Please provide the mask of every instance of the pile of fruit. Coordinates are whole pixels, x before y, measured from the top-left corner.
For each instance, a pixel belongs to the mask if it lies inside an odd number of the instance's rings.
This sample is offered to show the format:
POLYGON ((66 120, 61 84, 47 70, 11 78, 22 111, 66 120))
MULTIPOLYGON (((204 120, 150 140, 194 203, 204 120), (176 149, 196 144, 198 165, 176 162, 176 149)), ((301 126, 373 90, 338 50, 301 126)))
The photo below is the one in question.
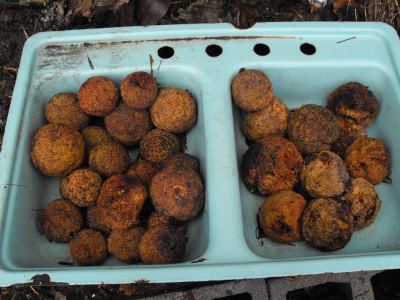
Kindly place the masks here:
POLYGON ((243 182, 251 192, 268 198, 261 208, 257 219, 267 238, 280 243, 289 243, 303 239, 312 247, 326 251, 338 250, 346 246, 355 231, 366 227, 373 223, 381 207, 381 203, 374 186, 387 178, 389 167, 389 153, 383 142, 379 139, 368 137, 364 128, 372 123, 378 111, 378 102, 373 93, 365 86, 356 82, 350 82, 339 87, 329 95, 326 107, 313 104, 304 105, 292 113, 280 99, 273 96, 273 89, 270 79, 264 72, 257 70, 244 70, 235 77, 231 87, 233 100, 242 109, 242 129, 247 139, 253 142, 245 153, 243 158, 241 174, 243 182))
POLYGON ((78 265, 99 265, 110 253, 124 263, 168 264, 180 262, 185 255, 187 221, 198 215, 204 206, 205 192, 198 159, 192 155, 181 152, 181 144, 176 134, 185 133, 195 124, 197 117, 196 101, 186 90, 175 88, 164 88, 160 90, 154 77, 146 72, 135 72, 126 77, 119 88, 108 78, 101 76, 91 77, 82 84, 77 94, 71 92, 54 95, 46 106, 45 115, 48 123, 37 131, 31 143, 31 160, 36 169, 47 176, 60 177, 60 199, 53 200, 43 210, 41 223, 44 234, 50 242, 68 243, 72 258, 78 265), (129 147, 139 147, 139 158, 132 162, 128 151, 129 147))

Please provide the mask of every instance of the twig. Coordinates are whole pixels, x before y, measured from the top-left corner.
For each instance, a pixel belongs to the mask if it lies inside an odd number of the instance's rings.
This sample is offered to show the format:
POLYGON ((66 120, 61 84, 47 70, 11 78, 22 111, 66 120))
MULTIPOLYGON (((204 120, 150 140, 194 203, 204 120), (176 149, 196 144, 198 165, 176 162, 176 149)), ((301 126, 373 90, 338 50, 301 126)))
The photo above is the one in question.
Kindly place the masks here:
POLYGON ((17 72, 18 70, 18 68, 7 67, 3 67, 3 69, 7 70, 11 70, 17 72))
POLYGON ((346 14, 345 19, 347 21, 348 12, 349 10, 349 6, 351 5, 351 1, 350 0, 347 6, 346 14))
POLYGON ((400 16, 400 8, 399 4, 397 0, 394 0, 397 8, 397 14, 399 14, 400 16))
POLYGON ((24 34, 27 40, 28 38, 29 40, 29 36, 26 32, 24 26, 21 26, 23 30, 24 34))
POLYGON ((299 18, 303 19, 303 16, 298 13, 293 7, 292 9, 296 14, 299 18))
POLYGON ((357 15, 357 11, 355 7, 354 12, 355 10, 355 15, 356 23, 358 21, 357 18, 358 20, 357 15))
POLYGON ((35 294, 40 295, 31 285, 30 287, 35 294))
POLYGON ((35 22, 33 31, 34 35, 37 31, 38 19, 39 18, 35 18, 35 22))
POLYGON ((90 66, 93 71, 94 69, 94 68, 93 64, 88 55, 87 55, 89 66, 90 66))

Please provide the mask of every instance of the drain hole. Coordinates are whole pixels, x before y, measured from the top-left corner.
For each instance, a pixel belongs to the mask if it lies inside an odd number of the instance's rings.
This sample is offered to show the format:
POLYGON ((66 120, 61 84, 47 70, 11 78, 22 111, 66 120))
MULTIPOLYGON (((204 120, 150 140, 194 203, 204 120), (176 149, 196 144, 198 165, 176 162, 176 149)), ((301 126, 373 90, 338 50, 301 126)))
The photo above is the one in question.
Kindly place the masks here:
POLYGON ((222 54, 222 47, 221 47, 218 45, 210 45, 206 47, 206 53, 211 57, 217 57, 222 54))
POLYGON ((375 275, 371 277, 371 282, 373 290, 374 295, 374 299, 399 299, 400 291, 400 270, 386 270, 375 275))
POLYGON ((288 292, 286 296, 286 300, 295 300, 316 299, 324 299, 347 300, 353 300, 351 285, 348 283, 336 283, 329 282, 314 286, 306 287, 288 292))
POLYGON ((174 49, 168 46, 165 46, 158 49, 158 56, 161 58, 166 59, 171 58, 174 54, 174 49))
POLYGON ((306 55, 311 55, 315 54, 316 50, 315 46, 311 44, 307 43, 305 43, 300 46, 300 48, 301 52, 306 55))
POLYGON ((265 56, 269 54, 270 52, 270 50, 269 46, 268 46, 264 44, 256 44, 253 49, 256 54, 260 56, 265 56))
MULTIPOLYGON (((219 298, 215 298, 212 300, 252 300, 252 298, 250 294, 248 293, 243 293, 241 294, 233 295, 219 298)), ((227 291, 227 293, 230 292, 232 291, 227 291)))

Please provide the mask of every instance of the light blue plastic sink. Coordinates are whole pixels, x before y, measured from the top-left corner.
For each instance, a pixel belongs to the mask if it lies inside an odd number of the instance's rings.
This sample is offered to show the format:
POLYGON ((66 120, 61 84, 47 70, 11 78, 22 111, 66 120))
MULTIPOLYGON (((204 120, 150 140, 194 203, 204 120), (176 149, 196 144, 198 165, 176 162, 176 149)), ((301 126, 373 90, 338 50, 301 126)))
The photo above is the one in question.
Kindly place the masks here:
POLYGON ((395 268, 400 268, 400 131, 400 43, 396 31, 383 23, 307 23, 260 23, 247 30, 238 30, 229 24, 158 26, 40 33, 30 38, 25 45, 7 123, 0 160, 0 286, 20 283, 62 283, 75 284, 124 283, 142 280, 153 282, 170 282, 220 280, 395 268), (48 178, 38 172, 30 162, 30 142, 35 132, 45 124, 44 111, 45 105, 54 94, 62 92, 77 92, 80 86, 87 78, 98 75, 108 76, 119 86, 124 77, 135 71, 152 72, 161 86, 188 89, 195 97, 198 107, 198 120, 187 136, 187 151, 200 159, 202 176, 206 187, 206 204, 203 212, 189 223, 187 252, 182 263, 171 265, 126 265, 109 256, 101 266, 87 267, 64 264, 72 262, 67 244, 50 243, 40 231, 40 219, 42 210, 50 201, 59 198, 59 178, 48 178), (232 103, 230 91, 231 82, 241 68, 262 70, 271 78, 274 92, 290 109, 309 103, 324 105, 329 94, 339 86, 350 81, 357 81, 369 87, 379 100, 379 113, 373 124, 367 129, 369 136, 380 138, 387 146, 391 156, 392 184, 380 184, 376 187, 383 204, 375 223, 367 228, 354 233, 350 242, 344 249, 334 252, 322 252, 311 248, 303 241, 288 245, 277 244, 266 239, 256 239, 256 215, 265 199, 250 193, 241 182, 240 171, 242 156, 248 147, 240 127, 240 110, 232 103), (222 52, 219 56, 209 56, 205 50, 211 45, 221 46, 222 52), (310 55, 304 54, 300 48, 306 43, 315 47, 316 52, 310 55), (165 55, 161 47, 170 47, 175 51, 171 58, 160 58, 165 55), (270 53, 262 51, 254 50, 255 44, 263 44, 269 47, 270 53))

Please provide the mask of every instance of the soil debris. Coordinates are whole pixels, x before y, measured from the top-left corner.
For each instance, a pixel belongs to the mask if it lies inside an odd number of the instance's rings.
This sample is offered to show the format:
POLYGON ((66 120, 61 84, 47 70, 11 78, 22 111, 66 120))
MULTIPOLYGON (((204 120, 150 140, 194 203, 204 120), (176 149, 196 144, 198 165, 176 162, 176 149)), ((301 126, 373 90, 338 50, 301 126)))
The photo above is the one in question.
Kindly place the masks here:
POLYGON ((171 3, 171 0, 139 0, 137 3, 137 16, 140 22, 140 26, 156 25, 166 13, 171 3))

